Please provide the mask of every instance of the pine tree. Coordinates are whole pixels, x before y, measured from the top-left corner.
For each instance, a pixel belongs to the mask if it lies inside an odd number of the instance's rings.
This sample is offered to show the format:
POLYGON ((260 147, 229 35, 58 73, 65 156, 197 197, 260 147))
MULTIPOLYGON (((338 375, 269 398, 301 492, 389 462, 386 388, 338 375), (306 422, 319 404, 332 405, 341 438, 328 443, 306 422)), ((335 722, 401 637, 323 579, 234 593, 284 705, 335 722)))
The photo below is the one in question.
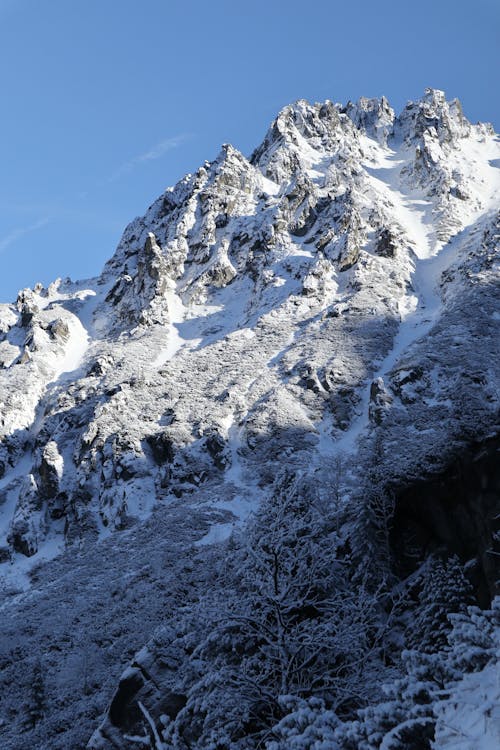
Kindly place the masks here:
POLYGON ((447 644, 451 626, 449 618, 450 613, 465 612, 467 606, 471 601, 471 587, 464 575, 462 566, 456 555, 446 560, 435 556, 429 558, 421 571, 417 609, 412 621, 411 629, 408 635, 408 646, 423 651, 434 651, 444 648, 447 644))
POLYGON ((352 503, 351 516, 351 545, 357 561, 358 570, 363 573, 364 579, 373 590, 382 589, 389 591, 394 580, 392 569, 391 533, 395 506, 395 500, 392 492, 387 486, 383 465, 384 453, 380 436, 377 434, 373 444, 372 457, 365 475, 364 484, 352 503))
POLYGON ((468 606, 467 611, 450 615, 451 631, 448 636, 450 651, 449 660, 454 668, 466 673, 483 669, 488 663, 498 658, 500 645, 500 596, 492 601, 491 610, 482 610, 475 606, 468 606))

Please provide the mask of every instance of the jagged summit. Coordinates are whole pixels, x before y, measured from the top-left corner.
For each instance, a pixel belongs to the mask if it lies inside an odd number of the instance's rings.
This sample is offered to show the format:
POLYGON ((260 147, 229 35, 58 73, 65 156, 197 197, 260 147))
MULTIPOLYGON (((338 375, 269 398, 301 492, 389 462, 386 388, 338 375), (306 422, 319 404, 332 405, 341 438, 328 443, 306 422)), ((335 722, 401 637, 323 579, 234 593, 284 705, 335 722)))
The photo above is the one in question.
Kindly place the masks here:
POLYGON ((393 127, 395 115, 394 111, 390 106, 388 101, 385 97, 368 99, 362 96, 356 103, 348 102, 343 110, 353 122, 357 128, 363 130, 366 134, 382 143, 386 143, 387 138, 393 127))
POLYGON ((323 103, 310 104, 305 100, 300 100, 283 108, 271 126, 263 143, 252 153, 251 162, 265 168, 267 164, 266 156, 277 148, 299 146, 301 138, 305 138, 311 145, 320 144, 327 151, 341 151, 343 135, 352 135, 352 125, 366 135, 385 144, 388 138, 404 137, 409 142, 427 135, 431 137, 437 135, 440 141, 450 141, 454 138, 465 137, 469 134, 471 125, 463 115, 461 104, 457 99, 447 102, 444 92, 433 89, 426 89, 424 96, 415 102, 409 102, 398 117, 385 97, 371 99, 362 97, 355 103, 349 101, 345 106, 327 101, 323 103))
POLYGON ((409 102, 395 123, 395 133, 402 136, 409 144, 416 138, 437 138, 440 144, 453 142, 457 139, 466 138, 471 132, 471 124, 464 116, 461 105, 458 99, 447 102, 444 92, 432 89, 427 89, 423 98, 416 102, 409 102))

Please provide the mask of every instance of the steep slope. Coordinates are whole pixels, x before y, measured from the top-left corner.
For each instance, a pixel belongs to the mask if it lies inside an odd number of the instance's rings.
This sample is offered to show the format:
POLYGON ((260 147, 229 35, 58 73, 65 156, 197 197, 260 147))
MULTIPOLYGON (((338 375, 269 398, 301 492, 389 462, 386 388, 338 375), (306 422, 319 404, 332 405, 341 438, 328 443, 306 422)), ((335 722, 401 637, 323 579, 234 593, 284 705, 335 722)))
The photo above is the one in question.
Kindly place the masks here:
MULTIPOLYGON (((495 338, 494 294, 495 214, 499 192, 497 140, 486 127, 469 125, 456 102, 449 104, 434 90, 395 119, 387 103, 367 100, 344 108, 300 102, 282 112, 250 162, 228 145, 216 159, 169 191, 128 227, 116 252, 99 279, 80 285, 67 282, 20 293, 16 306, 3 306, 2 436, 3 491, 14 517, 4 519, 7 542, 16 553, 34 554, 55 525, 50 520, 64 517, 69 535, 123 525, 127 517, 150 511, 155 496, 190 494, 202 483, 228 478, 228 498, 246 488, 273 475, 272 461, 291 451, 300 465, 308 452, 327 454, 354 450, 380 412, 376 402, 383 401, 393 421, 417 423, 414 404, 423 414, 426 434, 461 407, 460 379, 474 382, 466 352, 453 351, 477 341, 463 306, 464 297, 481 293, 483 321, 474 316, 474 326, 486 343, 477 354, 491 360, 495 338), (445 360, 425 369, 425 382, 411 374, 427 347, 445 360), (17 460, 29 445, 33 463, 20 478, 17 460), (454 329, 457 345, 443 347, 434 343, 454 329), (269 435, 278 434, 270 452, 269 435)), ((476 366, 486 379, 476 406, 482 427, 495 417, 495 375, 486 361, 476 366)), ((429 438, 428 451, 440 456, 444 449, 438 435, 429 438)))
MULTIPOLYGON (((374 463, 397 494, 418 478, 439 474, 469 445, 480 443, 499 433, 499 271, 500 141, 488 125, 470 125, 457 101, 447 102, 442 92, 430 90, 396 116, 386 100, 363 99, 345 106, 299 102, 283 109, 249 160, 227 144, 216 159, 165 192, 142 217, 131 222, 100 277, 79 283, 68 280, 20 292, 15 305, 0 305, 0 557, 4 574, 6 622, 13 623, 38 600, 50 608, 52 573, 37 574, 30 593, 30 573, 43 560, 66 552, 47 571, 88 568, 88 555, 104 562, 109 551, 123 545, 133 559, 147 527, 152 551, 171 545, 166 518, 181 519, 183 543, 174 547, 181 558, 224 538, 258 506, 283 466, 309 474, 324 493, 336 482, 344 504, 355 502, 374 463)), ((490 531, 473 548, 491 592, 495 586, 488 555, 490 531)), ((143 585, 146 598, 166 584, 155 574, 143 585)), ((137 631, 131 625, 127 650, 138 648, 137 631)), ((144 641, 161 617, 155 609, 144 641)), ((122 574, 109 572, 110 587, 122 574)))

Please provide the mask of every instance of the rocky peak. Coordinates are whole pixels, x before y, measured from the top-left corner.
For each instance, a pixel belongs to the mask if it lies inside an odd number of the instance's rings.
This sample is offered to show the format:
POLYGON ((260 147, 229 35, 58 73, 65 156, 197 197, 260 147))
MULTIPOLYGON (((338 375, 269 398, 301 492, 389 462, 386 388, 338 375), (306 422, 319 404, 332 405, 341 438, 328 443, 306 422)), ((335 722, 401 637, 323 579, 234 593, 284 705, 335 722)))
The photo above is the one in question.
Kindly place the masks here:
POLYGON ((397 145, 403 134, 405 146, 413 148, 414 158, 406 158, 401 173, 408 189, 423 188, 433 201, 433 210, 439 218, 437 231, 440 239, 447 238, 460 224, 464 201, 470 193, 469 172, 448 158, 447 150, 458 145, 471 129, 457 101, 447 102, 443 92, 428 89, 420 101, 410 102, 397 119, 386 98, 361 98, 342 107, 329 101, 312 105, 302 99, 282 109, 261 144, 248 159, 230 144, 224 144, 218 156, 165 192, 144 215, 128 226, 112 260, 107 264, 104 276, 111 282, 119 331, 134 321, 142 323, 163 321, 161 309, 165 307, 165 289, 176 289, 185 303, 207 300, 211 290, 223 288, 240 274, 248 272, 261 289, 269 285, 262 279, 278 278, 270 270, 277 256, 289 253, 292 246, 303 238, 315 254, 314 262, 322 260, 317 250, 342 272, 355 266, 372 232, 376 232, 373 251, 381 257, 394 256, 402 236, 396 225, 390 230, 391 237, 400 236, 398 242, 388 240, 391 221, 382 199, 367 207, 364 195, 370 192, 370 177, 362 165, 371 149, 397 145), (149 233, 154 235, 158 254, 151 270, 147 255, 149 233), (127 296, 123 311, 115 299, 127 296))
POLYGON ((396 136, 402 137, 408 143, 412 143, 421 139, 430 138, 435 139, 441 144, 455 145, 458 139, 465 138, 470 134, 472 124, 464 117, 461 105, 458 99, 447 102, 444 91, 428 88, 421 99, 414 102, 410 101, 406 106, 400 116, 396 118, 394 130, 396 136))
POLYGON ((252 168, 250 164, 243 154, 230 144, 226 143, 222 145, 218 156, 210 166, 213 172, 215 181, 218 180, 218 184, 223 185, 237 189, 246 189, 246 183, 245 177, 252 172, 252 168))
POLYGON ((268 177, 277 182, 281 182, 302 169, 307 161, 307 150, 323 153, 335 153, 344 140, 346 132, 352 139, 354 130, 350 121, 340 110, 338 106, 327 100, 323 103, 310 104, 304 100, 300 100, 284 108, 272 124, 262 144, 252 155, 250 161, 268 177))
POLYGON ((385 143, 393 127, 395 115, 394 111, 390 106, 388 101, 383 95, 380 99, 376 98, 369 98, 361 97, 356 103, 348 102, 343 110, 356 126, 370 137, 374 138, 381 143, 385 143))

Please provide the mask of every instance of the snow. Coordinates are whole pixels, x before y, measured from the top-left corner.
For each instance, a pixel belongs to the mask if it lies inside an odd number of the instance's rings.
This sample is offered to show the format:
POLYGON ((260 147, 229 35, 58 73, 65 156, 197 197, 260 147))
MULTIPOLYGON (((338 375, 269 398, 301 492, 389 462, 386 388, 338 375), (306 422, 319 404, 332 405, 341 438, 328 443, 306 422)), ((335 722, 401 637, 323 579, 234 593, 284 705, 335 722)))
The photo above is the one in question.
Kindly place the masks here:
POLYGON ((240 449, 242 441, 242 427, 233 422, 230 417, 230 424, 227 430, 228 440, 230 446, 231 458, 231 463, 230 468, 225 471, 225 480, 231 483, 238 488, 246 486, 242 476, 242 468, 238 451, 240 449))
POLYGON ((176 293, 169 290, 166 294, 166 303, 170 320, 170 324, 168 330, 168 345, 164 347, 153 361, 151 366, 156 369, 161 367, 167 362, 172 359, 179 350, 186 343, 179 333, 178 327, 184 320, 186 315, 186 311, 182 301, 176 293))
MULTIPOLYGON (((234 518, 230 522, 225 522, 212 524, 209 530, 205 535, 195 542, 195 546, 200 547, 212 544, 220 543, 228 539, 236 528, 241 526, 249 517, 253 513, 257 510, 259 503, 259 493, 256 488, 255 496, 251 497, 243 495, 237 495, 228 500, 219 500, 214 503, 214 507, 218 509, 231 512, 234 518)), ((248 492, 248 486, 244 489, 248 492)))
MULTIPOLYGON (((382 195, 385 201, 392 205, 395 217, 407 235, 415 255, 413 272, 411 278, 413 291, 397 300, 401 322, 391 350, 386 356, 370 379, 370 383, 380 377, 384 379, 414 342, 424 337, 438 319, 442 308, 439 284, 442 274, 459 256, 468 239, 467 231, 459 233, 446 244, 437 240, 432 220, 433 206, 432 201, 426 200, 416 191, 403 192, 401 173, 409 161, 404 146, 401 153, 371 143, 369 151, 371 157, 368 171, 375 194, 382 195)), ((477 142, 466 143, 463 147, 470 169, 481 186, 479 191, 483 200, 474 212, 464 212, 463 220, 468 223, 484 212, 484 208, 498 207, 500 200, 500 171, 486 163, 484 149, 478 148, 477 142)), ((318 430, 320 434, 319 450, 322 455, 351 453, 356 450, 359 439, 369 426, 368 409, 370 398, 370 385, 368 385, 357 408, 358 416, 343 436, 337 441, 329 440, 327 424, 323 421, 318 430)), ((498 139, 493 139, 489 144, 487 155, 498 153, 498 139)))
POLYGON ((275 196, 279 193, 280 189, 280 185, 271 180, 263 175, 259 175, 260 180, 263 188, 266 193, 271 196, 275 196))
POLYGON ((404 168, 408 166, 412 158, 407 149, 403 147, 398 151, 385 147, 372 145, 369 162, 364 166, 368 174, 368 178, 375 192, 379 194, 391 206, 395 218, 403 228, 411 243, 415 253, 419 259, 427 258, 436 251, 432 217, 433 204, 430 199, 426 199, 422 191, 404 189, 404 182, 402 175, 404 168))
POLYGON ((433 750, 497 750, 500 746, 500 661, 487 665, 482 671, 465 675, 461 681, 455 684, 448 699, 436 704, 437 720, 433 750))
POLYGON ((67 317, 67 323, 69 327, 69 340, 65 350, 64 355, 57 363, 55 371, 51 383, 58 381, 62 376, 79 369, 81 365, 89 343, 89 335, 79 319, 75 316, 67 317))
POLYGON ((62 533, 62 526, 60 523, 59 528, 54 527, 51 532, 40 544, 37 553, 29 558, 19 553, 13 553, 10 562, 6 563, 2 566, 2 582, 0 588, 10 588, 19 591, 28 591, 31 587, 30 573, 41 563, 50 561, 55 559, 64 551, 65 547, 64 537, 62 533))
POLYGON ((464 215, 469 216, 470 220, 479 213, 497 209, 500 203, 500 137, 496 135, 473 134, 470 138, 466 139, 461 143, 460 156, 454 154, 453 162, 457 169, 463 172, 467 180, 467 186, 472 199, 470 202, 471 208, 464 204, 464 215))
MULTIPOLYGON (((14 512, 17 500, 17 495, 13 492, 7 492, 3 500, 0 504, 0 545, 6 544, 6 538, 10 527, 10 523, 14 512)), ((21 480, 29 471, 31 467, 31 457, 26 454, 17 462, 16 466, 5 474, 0 480, 0 493, 4 493, 11 484, 21 480)))
POLYGON ((228 523, 220 523, 212 525, 207 533, 201 538, 195 542, 195 546, 205 546, 211 544, 221 543, 230 537, 234 527, 234 522, 230 522, 228 523))

